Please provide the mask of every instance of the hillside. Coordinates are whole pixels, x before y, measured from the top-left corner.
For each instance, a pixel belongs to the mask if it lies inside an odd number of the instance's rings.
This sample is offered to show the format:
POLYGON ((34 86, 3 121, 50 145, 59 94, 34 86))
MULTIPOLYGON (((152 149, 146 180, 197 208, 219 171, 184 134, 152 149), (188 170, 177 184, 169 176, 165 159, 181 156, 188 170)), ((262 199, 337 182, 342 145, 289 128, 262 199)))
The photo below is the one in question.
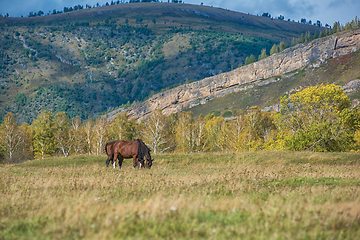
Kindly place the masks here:
POLYGON ((282 41, 289 45, 292 39, 308 32, 312 34, 323 29, 314 26, 250 15, 217 8, 184 4, 150 3, 136 3, 134 4, 122 4, 40 17, 24 18, 0 18, 0 87, 0 121, 5 113, 9 111, 15 113, 19 122, 31 122, 42 110, 49 110, 53 112, 66 111, 71 118, 78 115, 83 119, 94 117, 123 104, 142 101, 160 90, 181 84, 195 81, 235 69, 240 65, 244 64, 245 58, 252 54, 258 56, 264 48, 269 52, 272 46, 282 41))
POLYGON ((208 101, 206 104, 187 109, 193 112, 195 117, 199 116, 200 114, 205 115, 211 112, 216 115, 222 115, 226 117, 231 116, 233 112, 240 109, 244 110, 251 106, 258 106, 265 111, 278 111, 279 100, 284 94, 293 93, 309 86, 318 85, 322 83, 333 83, 341 86, 345 86, 345 90, 355 106, 359 103, 360 95, 359 86, 358 82, 360 78, 360 50, 343 56, 331 58, 321 64, 315 63, 288 74, 271 78, 271 83, 266 85, 256 84, 248 84, 252 87, 242 91, 225 95, 225 96, 208 101), (350 85, 355 85, 354 87, 350 85))
MULTIPOLYGON (((343 84, 360 77, 359 70, 360 29, 335 34, 329 37, 317 39, 306 44, 302 44, 286 49, 282 53, 275 54, 260 61, 241 67, 229 72, 206 78, 200 81, 180 86, 155 95, 146 101, 126 109, 130 117, 140 120, 149 117, 156 109, 162 109, 164 113, 168 114, 190 109, 195 115, 206 114, 212 111, 221 112, 225 110, 232 110, 245 109, 250 106, 256 105, 263 107, 278 103, 279 97, 295 89, 321 83, 334 83, 343 84)), ((120 109, 109 114, 111 120, 115 115, 120 109)))

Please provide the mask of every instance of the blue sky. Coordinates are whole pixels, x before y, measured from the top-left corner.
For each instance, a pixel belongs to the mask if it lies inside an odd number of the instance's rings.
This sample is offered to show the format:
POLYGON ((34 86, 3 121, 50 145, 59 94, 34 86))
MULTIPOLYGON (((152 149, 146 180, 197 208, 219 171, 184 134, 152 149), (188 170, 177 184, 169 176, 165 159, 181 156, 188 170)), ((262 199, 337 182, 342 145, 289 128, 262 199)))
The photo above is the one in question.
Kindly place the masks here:
MULTIPOLYGON (((218 7, 240 12, 260 15, 264 12, 268 12, 275 17, 281 15, 285 16, 285 19, 290 19, 298 21, 302 18, 315 22, 319 19, 323 24, 327 23, 332 26, 335 21, 340 21, 341 25, 351 21, 356 16, 360 17, 360 0, 318 0, 314 1, 306 0, 184 0, 185 3, 194 4, 199 4, 203 3, 204 5, 218 7)), ((63 7, 69 7, 80 4, 84 6, 87 4, 94 5, 98 3, 103 6, 107 1, 111 3, 111 0, 26 0, 0 0, 0 13, 4 15, 8 13, 13 17, 28 16, 30 11, 37 12, 41 10, 46 13, 54 9, 63 10, 63 7)), ((124 2, 129 0, 123 0, 124 2)), ((165 2, 166 0, 161 0, 165 2)))

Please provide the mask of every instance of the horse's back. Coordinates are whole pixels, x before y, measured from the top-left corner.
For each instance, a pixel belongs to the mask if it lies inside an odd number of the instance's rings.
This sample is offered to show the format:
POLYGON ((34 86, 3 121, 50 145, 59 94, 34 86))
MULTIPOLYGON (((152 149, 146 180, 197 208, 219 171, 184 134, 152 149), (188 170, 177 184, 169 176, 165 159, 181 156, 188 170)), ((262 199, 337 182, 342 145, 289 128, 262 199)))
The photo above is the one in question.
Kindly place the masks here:
POLYGON ((128 141, 120 140, 115 143, 113 148, 114 150, 114 152, 116 152, 122 155, 123 157, 128 158, 132 157, 137 154, 138 149, 138 145, 137 141, 128 141))

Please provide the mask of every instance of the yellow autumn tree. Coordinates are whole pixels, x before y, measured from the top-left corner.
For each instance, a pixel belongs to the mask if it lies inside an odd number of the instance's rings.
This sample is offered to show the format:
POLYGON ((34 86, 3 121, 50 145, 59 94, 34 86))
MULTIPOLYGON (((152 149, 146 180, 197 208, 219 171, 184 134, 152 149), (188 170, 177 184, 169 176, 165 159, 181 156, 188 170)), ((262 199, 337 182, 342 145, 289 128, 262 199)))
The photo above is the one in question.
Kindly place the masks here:
POLYGON ((128 119, 128 114, 127 112, 123 112, 119 114, 118 114, 114 120, 110 123, 108 131, 109 136, 109 140, 121 140, 130 141, 135 139, 136 135, 136 128, 135 126, 136 124, 135 120, 132 120, 128 119))
POLYGON ((278 140, 284 145, 286 149, 297 150, 328 151, 345 151, 350 148, 354 140, 354 134, 358 128, 358 124, 359 119, 357 111, 350 108, 351 103, 349 98, 345 93, 343 89, 333 84, 323 84, 307 88, 288 97, 284 96, 281 100, 281 111, 277 116, 277 124, 279 129, 278 140))
POLYGON ((216 116, 210 114, 205 117, 206 124, 205 125, 205 129, 207 133, 207 139, 208 143, 209 151, 215 152, 217 151, 224 152, 226 149, 227 139, 226 135, 227 135, 226 127, 227 128, 225 119, 222 117, 214 117, 216 116))

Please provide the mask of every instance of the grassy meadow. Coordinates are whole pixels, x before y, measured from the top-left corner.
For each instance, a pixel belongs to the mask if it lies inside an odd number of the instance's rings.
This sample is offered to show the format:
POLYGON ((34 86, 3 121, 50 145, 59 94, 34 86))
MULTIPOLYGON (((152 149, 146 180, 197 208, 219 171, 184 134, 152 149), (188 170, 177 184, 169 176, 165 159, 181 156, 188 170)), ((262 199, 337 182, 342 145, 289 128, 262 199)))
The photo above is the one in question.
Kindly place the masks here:
POLYGON ((268 152, 252 152, 248 153, 165 154, 154 155, 155 161, 152 169, 132 169, 132 160, 126 158, 122 170, 105 167, 106 156, 81 156, 65 158, 51 158, 29 161, 21 164, 0 166, 0 239, 252 239, 360 239, 360 153, 268 152))

